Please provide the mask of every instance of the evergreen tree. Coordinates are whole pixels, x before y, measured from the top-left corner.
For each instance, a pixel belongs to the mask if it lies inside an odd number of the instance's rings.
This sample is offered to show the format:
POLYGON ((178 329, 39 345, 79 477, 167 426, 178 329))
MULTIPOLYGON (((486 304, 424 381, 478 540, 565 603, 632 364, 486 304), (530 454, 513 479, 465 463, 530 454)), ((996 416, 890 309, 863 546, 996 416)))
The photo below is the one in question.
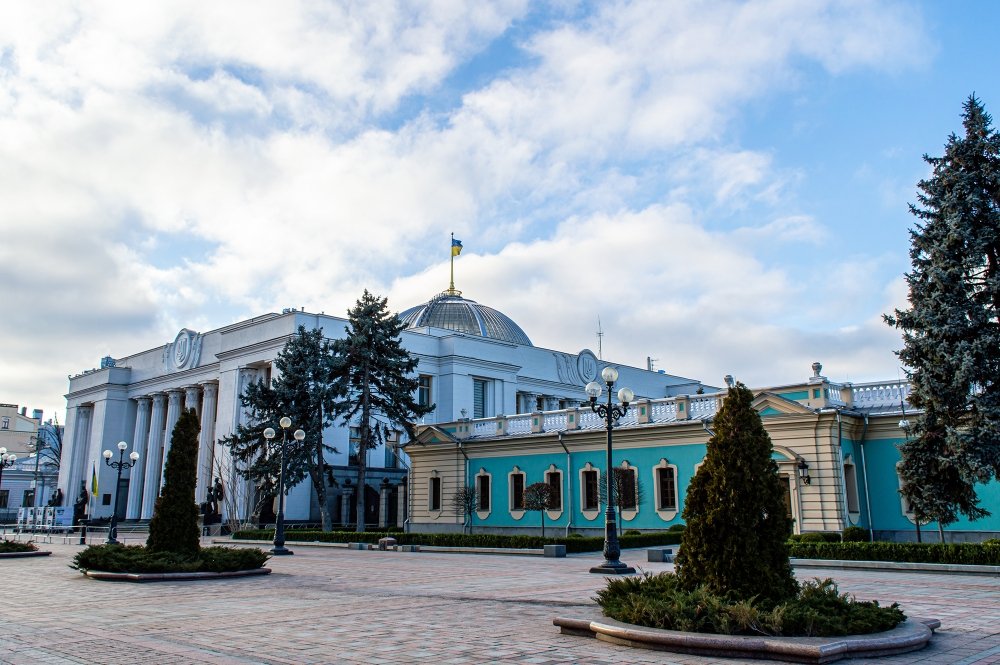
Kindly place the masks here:
POLYGON ((776 603, 794 595, 798 589, 789 563, 787 541, 792 526, 784 504, 784 492, 772 454, 772 444, 758 414, 752 407, 753 393, 741 382, 730 389, 714 421, 715 433, 708 441, 706 457, 687 490, 683 517, 687 525, 676 561, 677 574, 681 584, 690 590, 702 585, 710 592, 739 599, 756 597, 776 603))
POLYGON ((950 135, 942 158, 923 156, 933 169, 932 177, 919 182, 918 204, 909 207, 919 221, 911 234, 912 271, 907 274, 910 308, 885 317, 888 323, 902 329, 904 346, 898 355, 909 370, 910 403, 922 410, 915 423, 914 438, 901 446, 902 493, 916 516, 947 524, 955 521, 960 513, 974 519, 990 514, 980 507, 975 485, 1000 474, 1000 306, 1000 136, 991 128, 991 119, 978 99, 971 95, 963 107, 964 137, 950 135))
POLYGON ((309 476, 320 511, 321 526, 325 532, 333 529, 327 498, 325 453, 335 449, 323 443, 323 433, 326 427, 333 423, 336 389, 334 382, 337 363, 332 344, 324 338, 322 329, 307 330, 301 325, 298 330, 287 342, 274 361, 276 372, 269 385, 262 381, 249 384, 240 398, 248 416, 248 424, 238 426, 234 434, 219 441, 229 447, 233 457, 240 465, 239 472, 261 487, 275 487, 279 472, 281 436, 280 419, 288 415, 293 425, 287 433, 285 492, 309 476), (279 433, 270 445, 262 433, 269 426, 279 433), (306 437, 300 445, 290 434, 299 427, 305 431, 306 437))
POLYGON ((171 444, 164 467, 164 484, 160 495, 155 502, 154 513, 149 525, 147 548, 154 551, 172 552, 187 555, 197 555, 200 549, 200 534, 198 526, 198 507, 195 502, 196 470, 200 429, 199 418, 195 410, 191 409, 182 412, 172 432, 171 444))
POLYGON ((411 375, 419 362, 402 347, 400 335, 404 327, 398 316, 387 309, 387 298, 379 298, 366 291, 348 313, 347 337, 335 341, 333 345, 339 361, 339 375, 336 383, 338 394, 342 396, 337 405, 337 412, 346 426, 356 426, 359 431, 357 482, 357 531, 365 530, 365 484, 368 452, 384 442, 386 431, 401 426, 412 436, 412 421, 433 410, 433 406, 420 406, 414 397, 420 381, 411 375))

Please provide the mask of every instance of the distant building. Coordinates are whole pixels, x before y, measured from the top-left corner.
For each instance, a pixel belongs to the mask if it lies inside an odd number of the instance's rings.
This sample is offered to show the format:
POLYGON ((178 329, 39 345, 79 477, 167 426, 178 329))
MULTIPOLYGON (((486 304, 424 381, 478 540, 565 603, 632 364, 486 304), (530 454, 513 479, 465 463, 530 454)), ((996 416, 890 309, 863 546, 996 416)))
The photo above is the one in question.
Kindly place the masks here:
MULTIPOLYGON (((238 398, 250 382, 271 379, 274 359, 299 326, 322 330, 328 338, 342 337, 347 321, 343 318, 288 309, 279 314, 267 314, 203 333, 184 329, 165 345, 130 355, 103 358, 98 368, 71 376, 67 400, 65 444, 58 485, 71 501, 96 472, 99 490, 92 515, 99 518, 110 515, 116 490, 124 518, 149 519, 162 482, 163 463, 171 431, 183 409, 196 408, 202 421, 196 499, 202 503, 213 477, 221 477, 228 491, 226 509, 247 518, 254 510, 257 496, 232 473, 225 451, 215 444, 247 419, 238 398), (140 461, 115 489, 115 472, 104 465, 101 453, 122 441, 141 454, 140 461)), ((588 350, 572 353, 535 347, 523 330, 506 315, 468 299, 452 288, 400 315, 408 327, 401 336, 404 347, 418 359, 419 401, 436 406, 425 422, 452 421, 575 407, 587 399, 583 389, 605 363, 588 350)), ((407 457, 398 448, 400 433, 396 432, 389 446, 369 451, 366 521, 375 524, 402 524, 406 514, 407 457)), ((337 450, 327 456, 330 508, 335 521, 353 523, 356 498, 357 430, 350 426, 334 426, 323 432, 324 442, 337 450)), ((695 380, 624 366, 621 375, 641 397, 654 399, 711 390, 695 380)), ((285 511, 289 520, 317 522, 318 511, 308 479, 291 490, 285 511)))
MULTIPOLYGON (((548 531, 602 534, 606 517, 599 479, 606 471, 606 425, 587 405, 507 417, 464 419, 419 427, 415 439, 404 447, 412 463, 410 531, 461 531, 466 518, 450 501, 461 486, 476 488, 479 502, 469 524, 477 533, 538 533, 542 515, 523 510, 523 489, 536 482, 548 482, 558 500, 546 514, 548 531)), ((898 381, 839 385, 822 376, 818 362, 810 379, 799 384, 755 389, 755 405, 770 436, 795 533, 838 532, 851 525, 872 528, 879 539, 914 540, 915 520, 899 493, 900 481, 896 468, 913 409, 906 402, 908 384, 898 381)), ((624 529, 661 530, 682 522, 685 492, 705 455, 714 417, 726 392, 678 395, 658 399, 636 398, 613 432, 613 464, 631 473, 630 491, 621 498, 621 522, 624 529)), ((979 486, 982 504, 993 516, 974 522, 962 519, 944 529, 950 540, 978 540, 1000 536, 1000 482, 979 486)), ((923 526, 925 542, 938 540, 936 523, 923 526)), ((615 387, 632 386, 624 373, 615 387)))
POLYGON ((30 417, 27 413, 27 407, 19 407, 15 404, 0 404, 0 447, 5 447, 10 452, 19 455, 26 455, 32 448, 31 440, 35 435, 41 423, 42 414, 41 410, 35 409, 30 417))
POLYGON ((4 469, 0 481, 0 523, 11 523, 15 521, 19 508, 47 504, 56 488, 59 455, 57 450, 52 455, 44 453, 36 460, 34 453, 39 439, 45 442, 53 439, 61 429, 51 422, 41 423, 42 411, 35 409, 29 418, 26 408, 11 404, 0 404, 0 446, 18 456, 14 466, 4 469), (35 499, 36 486, 39 498, 35 499))

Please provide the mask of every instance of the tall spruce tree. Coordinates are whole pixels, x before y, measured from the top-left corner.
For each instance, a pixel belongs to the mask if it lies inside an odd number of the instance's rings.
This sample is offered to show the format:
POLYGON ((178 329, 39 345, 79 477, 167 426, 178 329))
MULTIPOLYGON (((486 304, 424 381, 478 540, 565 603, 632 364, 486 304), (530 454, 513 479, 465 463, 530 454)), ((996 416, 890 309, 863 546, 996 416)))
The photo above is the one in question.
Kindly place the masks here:
POLYGON ((902 492, 918 520, 925 518, 947 524, 956 521, 960 512, 973 520, 990 514, 980 507, 976 485, 1000 474, 1000 225, 1000 138, 991 125, 991 118, 977 97, 971 95, 964 105, 963 121, 965 135, 948 137, 943 157, 923 157, 933 169, 932 176, 919 182, 918 204, 909 208, 918 221, 911 234, 912 271, 907 274, 910 308, 885 317, 888 323, 902 329, 904 346, 898 354, 906 367, 910 382, 909 402, 922 410, 913 429, 914 436, 901 446, 902 492))
POLYGON ((335 450, 323 442, 323 432, 335 419, 336 387, 334 383, 338 364, 331 343, 324 338, 322 329, 307 330, 303 325, 298 330, 287 342, 274 361, 276 372, 269 385, 262 380, 249 384, 240 398, 248 416, 248 424, 238 426, 235 434, 221 439, 220 443, 229 447, 242 475, 262 486, 276 486, 280 463, 281 428, 278 421, 285 415, 292 419, 292 429, 287 434, 285 492, 309 476, 319 507, 322 530, 331 531, 333 526, 327 500, 325 452, 335 450), (269 444, 262 433, 268 426, 278 431, 278 436, 269 444), (305 431, 306 437, 300 445, 290 435, 298 427, 305 431))
POLYGON ((195 410, 191 409, 182 412, 172 432, 171 444, 164 467, 164 483, 160 496, 156 499, 153 516, 150 522, 147 546, 149 550, 175 553, 194 556, 200 551, 200 533, 198 527, 198 507, 195 502, 196 470, 200 429, 199 418, 195 410))
POLYGON ((740 599, 758 598, 777 603, 796 594, 798 589, 789 561, 787 542, 792 527, 784 503, 784 491, 772 455, 772 444, 757 412, 752 408, 753 394, 745 385, 739 383, 730 389, 714 421, 714 435, 708 440, 705 460, 692 480, 686 495, 683 517, 687 525, 676 561, 677 576, 682 585, 689 590, 702 585, 713 593, 740 599))
POLYGON ((347 427, 357 426, 359 433, 357 480, 357 532, 365 530, 365 488, 368 452, 385 442, 385 431, 401 427, 412 436, 412 424, 415 419, 433 410, 433 405, 421 406, 414 397, 420 381, 411 375, 419 363, 402 347, 400 335, 404 327, 398 316, 388 310, 386 298, 380 298, 366 291, 349 312, 345 337, 333 342, 340 369, 336 385, 338 394, 337 414, 347 427))

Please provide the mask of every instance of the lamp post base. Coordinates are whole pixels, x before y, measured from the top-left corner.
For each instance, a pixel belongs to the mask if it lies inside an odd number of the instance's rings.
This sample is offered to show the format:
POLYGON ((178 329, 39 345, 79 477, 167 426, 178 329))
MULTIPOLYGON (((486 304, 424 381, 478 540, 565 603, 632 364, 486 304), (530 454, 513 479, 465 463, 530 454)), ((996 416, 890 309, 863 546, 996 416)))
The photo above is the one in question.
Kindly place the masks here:
POLYGON ((282 545, 283 546, 275 546, 269 550, 272 555, 293 555, 294 553, 292 550, 288 549, 282 545))
POLYGON ((619 561, 611 562, 605 562, 599 566, 590 568, 590 573, 612 575, 636 574, 636 569, 625 564, 619 561))

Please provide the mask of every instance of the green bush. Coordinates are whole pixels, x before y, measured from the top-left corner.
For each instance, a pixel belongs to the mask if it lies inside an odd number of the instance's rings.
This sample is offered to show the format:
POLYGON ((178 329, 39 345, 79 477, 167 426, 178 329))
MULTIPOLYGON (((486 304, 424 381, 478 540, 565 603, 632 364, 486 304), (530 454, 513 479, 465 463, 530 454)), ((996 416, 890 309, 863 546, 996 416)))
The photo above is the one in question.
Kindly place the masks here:
POLYGON ((638 530, 634 529, 630 529, 625 531, 623 535, 626 536, 635 536, 642 535, 642 532, 638 530))
POLYGON ((575 532, 568 535, 567 538, 573 538, 575 539, 584 537, 583 534, 577 533, 575 532))
POLYGON ((120 573, 225 572, 260 569, 270 556, 267 552, 252 548, 207 547, 200 549, 197 555, 186 555, 173 552, 155 551, 143 546, 125 546, 118 544, 89 546, 74 557, 71 567, 85 572, 89 570, 120 573))
POLYGON ((869 542, 870 538, 870 533, 868 529, 856 526, 849 526, 843 531, 841 540, 844 542, 869 542))
POLYGON ((671 525, 668 529, 669 532, 683 532, 687 527, 687 525, 682 523, 671 525))
POLYGON ((23 543, 6 540, 0 540, 0 553, 20 553, 37 551, 38 547, 34 543, 30 541, 23 543))
POLYGON ((641 576, 611 579, 596 598, 605 615, 623 622, 650 627, 704 633, 788 636, 825 636, 874 633, 889 630, 906 618, 896 604, 881 608, 877 602, 857 601, 846 594, 839 594, 835 583, 829 579, 804 582, 797 596, 777 604, 768 604, 756 598, 738 601, 731 597, 712 594, 703 585, 690 590, 683 589, 673 573, 649 574, 641 576))
MULTIPOLYGON (((564 544, 568 553, 595 552, 603 550, 604 536, 589 537, 578 534, 557 538, 542 538, 538 536, 515 535, 443 533, 431 534, 421 533, 351 532, 330 532, 302 530, 286 534, 290 542, 317 542, 340 543, 354 542, 377 543, 380 538, 391 536, 401 545, 412 544, 447 547, 477 547, 523 549, 540 549, 547 544, 564 544)), ((623 535, 618 539, 622 549, 678 544, 681 539, 681 533, 659 532, 650 532, 637 535, 623 535)), ((233 537, 238 540, 273 540, 274 530, 255 529, 236 532, 233 537)))
POLYGON ((978 543, 905 543, 873 542, 811 543, 802 542, 789 544, 790 556, 795 558, 842 560, 877 561, 984 565, 1000 565, 1000 544, 978 543))
POLYGON ((797 542, 806 543, 821 543, 828 542, 822 533, 814 532, 810 532, 808 533, 800 534, 797 542))

